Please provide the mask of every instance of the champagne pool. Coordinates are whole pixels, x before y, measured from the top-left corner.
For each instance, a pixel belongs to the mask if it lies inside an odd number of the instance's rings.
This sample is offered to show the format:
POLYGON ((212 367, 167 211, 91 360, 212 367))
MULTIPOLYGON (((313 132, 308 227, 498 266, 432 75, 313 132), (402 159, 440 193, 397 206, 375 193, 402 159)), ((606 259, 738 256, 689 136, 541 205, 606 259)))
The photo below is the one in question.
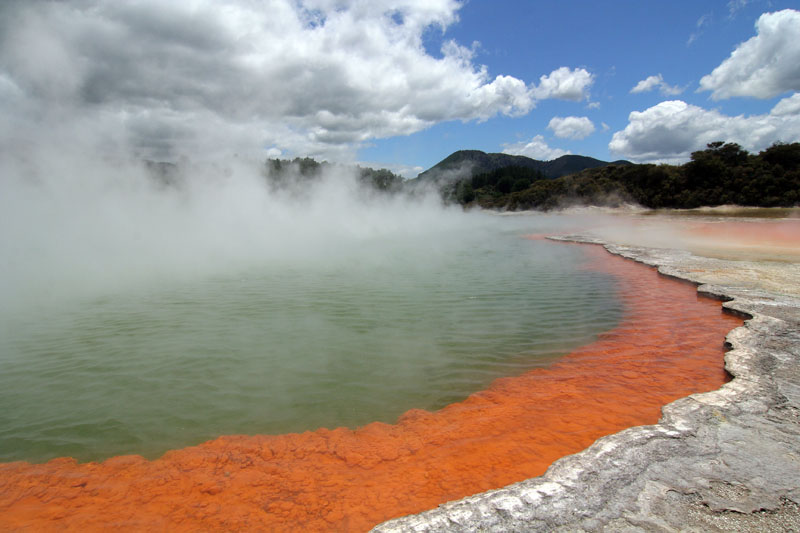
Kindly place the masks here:
POLYGON ((43 461, 66 455, 88 462, 126 453, 156 458, 168 450, 193 445, 226 434, 276 434, 342 426, 357 427, 375 421, 392 422, 409 409, 436 410, 487 387, 492 380, 546 365, 618 324, 623 309, 615 298, 615 282, 607 273, 581 268, 584 248, 522 239, 524 234, 557 231, 565 222, 553 216, 495 217, 464 214, 469 223, 422 238, 417 235, 369 236, 305 251, 259 255, 257 260, 235 262, 207 273, 136 282, 83 294, 5 305, 0 320, 0 461, 43 461))

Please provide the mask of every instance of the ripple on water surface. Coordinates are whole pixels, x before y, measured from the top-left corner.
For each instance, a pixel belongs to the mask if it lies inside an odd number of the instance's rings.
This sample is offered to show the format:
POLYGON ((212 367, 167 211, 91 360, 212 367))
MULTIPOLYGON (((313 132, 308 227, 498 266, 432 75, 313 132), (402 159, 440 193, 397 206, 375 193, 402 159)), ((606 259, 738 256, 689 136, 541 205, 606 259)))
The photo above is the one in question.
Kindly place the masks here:
POLYGON ((158 460, 148 461, 136 456, 115 457, 102 463, 77 464, 70 459, 56 459, 40 466, 22 462, 0 464, 0 529, 45 529, 54 527, 79 531, 119 529, 187 531, 208 530, 320 531, 362 531, 386 519, 431 508, 441 503, 541 474, 556 458, 585 449, 597 438, 631 426, 657 422, 662 405, 692 393, 718 388, 726 379, 722 366, 724 334, 742 321, 720 313, 720 302, 698 298, 694 286, 658 276, 653 269, 617 258, 596 247, 588 249, 596 269, 619 277, 618 294, 625 307, 620 324, 545 368, 535 368, 516 377, 496 379, 488 388, 434 412, 408 410, 394 425, 373 423, 352 431, 345 428, 272 436, 224 436, 197 446, 170 451, 158 460))
POLYGON ((519 231, 498 231, 489 238, 484 234, 420 252, 407 243, 357 251, 313 263, 288 262, 256 265, 222 276, 108 295, 51 309, 20 312, 7 318, 0 346, 0 460, 42 461, 62 455, 90 461, 131 452, 153 458, 170 449, 199 443, 222 434, 272 434, 342 426, 356 427, 373 421, 391 422, 410 408, 437 409, 486 387, 494 378, 516 374, 547 363, 615 325, 622 311, 613 296, 614 284, 607 274, 581 268, 582 249, 520 240, 519 231))

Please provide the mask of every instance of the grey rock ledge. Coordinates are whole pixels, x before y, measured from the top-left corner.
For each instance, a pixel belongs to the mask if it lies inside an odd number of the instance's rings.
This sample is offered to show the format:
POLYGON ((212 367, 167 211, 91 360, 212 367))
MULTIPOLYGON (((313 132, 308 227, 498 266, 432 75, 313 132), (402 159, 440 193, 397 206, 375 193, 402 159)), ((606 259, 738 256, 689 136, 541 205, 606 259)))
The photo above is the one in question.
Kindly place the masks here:
MULTIPOLYGON (((734 379, 716 391, 688 396, 665 406, 657 425, 634 427, 600 439, 584 451, 556 461, 542 476, 445 504, 433 510, 389 521, 374 528, 374 532, 524 531, 800 531, 800 325, 800 298, 750 288, 704 284, 697 287, 700 293, 723 300, 725 309, 749 318, 744 325, 731 331, 725 339, 732 349, 725 355, 725 366, 734 379)), ((585 236, 556 237, 556 240, 602 244, 612 253, 655 267, 661 274, 700 284, 697 273, 737 267, 737 262, 698 257, 684 251, 616 245, 585 236)))

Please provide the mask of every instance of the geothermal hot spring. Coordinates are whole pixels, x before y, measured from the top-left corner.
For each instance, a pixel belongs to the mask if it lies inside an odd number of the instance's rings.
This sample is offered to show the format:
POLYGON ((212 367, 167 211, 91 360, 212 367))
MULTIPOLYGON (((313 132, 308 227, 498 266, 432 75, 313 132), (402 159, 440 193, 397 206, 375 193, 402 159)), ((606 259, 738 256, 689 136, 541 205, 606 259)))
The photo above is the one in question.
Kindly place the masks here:
POLYGON ((136 165, 98 163, 77 168, 62 160, 34 172, 22 167, 0 184, 2 299, 0 329, 0 528, 292 530, 363 530, 384 520, 540 474, 556 458, 582 450, 600 436, 631 426, 658 421, 660 406, 689 393, 717 388, 726 380, 722 365, 724 334, 742 321, 721 315, 719 303, 698 298, 692 286, 660 277, 651 269, 611 256, 598 247, 547 242, 530 236, 580 229, 588 220, 558 216, 498 216, 444 208, 434 196, 386 197, 364 190, 342 171, 300 190, 271 190, 253 167, 195 168, 168 186, 148 178, 136 165))
POLYGON ((544 365, 617 324, 621 312, 609 275, 580 268, 584 249, 521 238, 524 234, 557 231, 563 222, 551 217, 500 217, 445 210, 432 200, 366 199, 340 175, 312 191, 313 198, 283 197, 237 175, 229 183, 208 182, 192 190, 157 189, 130 182, 105 191, 96 189, 104 182, 81 183, 97 188, 51 199, 29 198, 40 209, 15 222, 23 240, 4 243, 23 249, 6 258, 14 276, 5 288, 13 297, 5 300, 0 350, 0 461, 42 461, 68 455, 85 462, 133 452, 154 459, 170 449, 197 444, 223 434, 285 433, 339 426, 358 427, 373 421, 393 422, 409 408, 438 409, 486 387, 492 380, 544 365))

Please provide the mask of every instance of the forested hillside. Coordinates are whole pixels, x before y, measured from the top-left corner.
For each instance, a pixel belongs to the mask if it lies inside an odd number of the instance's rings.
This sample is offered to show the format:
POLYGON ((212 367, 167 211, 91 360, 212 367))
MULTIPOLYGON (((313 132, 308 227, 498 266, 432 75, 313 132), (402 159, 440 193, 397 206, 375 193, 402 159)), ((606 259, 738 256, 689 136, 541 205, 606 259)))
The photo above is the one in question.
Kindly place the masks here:
MULTIPOLYGON (((590 157, 568 154, 549 161, 542 161, 519 155, 513 155, 502 153, 487 153, 477 150, 460 150, 453 153, 429 169, 421 173, 409 183, 414 187, 418 183, 437 183, 441 185, 510 167, 517 167, 540 172, 542 177, 555 178, 590 168, 605 166, 610 163, 590 157)), ((630 164, 626 161, 618 161, 612 164, 630 164)))
POLYGON ((550 209, 575 205, 619 205, 623 203, 634 203, 651 208, 689 208, 730 204, 750 206, 793 206, 800 203, 800 143, 785 144, 777 143, 758 154, 750 154, 735 143, 714 142, 708 145, 706 149, 692 153, 690 161, 683 165, 626 164, 611 164, 550 180, 530 169, 507 167, 454 182, 443 188, 443 196, 464 205, 476 205, 488 208, 516 210, 531 209, 550 209))
MULTIPOLYGON (((800 143, 777 143, 757 154, 748 153, 735 143, 713 142, 705 149, 691 154, 691 160, 683 165, 653 164, 635 164, 625 161, 610 163, 580 156, 570 156, 547 162, 522 157, 471 151, 456 152, 416 179, 406 180, 389 170, 340 165, 307 158, 288 160, 268 159, 263 168, 263 174, 269 187, 301 194, 327 171, 339 169, 356 175, 360 183, 370 190, 386 194, 423 192, 431 188, 438 189, 444 202, 493 209, 516 210, 547 210, 580 205, 616 206, 633 203, 649 208, 690 208, 728 204, 769 207, 789 207, 800 205, 800 143), (554 178, 547 174, 565 172, 571 165, 584 170, 554 178)), ((175 164, 147 162, 146 166, 152 177, 163 186, 180 182, 178 168, 175 164)))

